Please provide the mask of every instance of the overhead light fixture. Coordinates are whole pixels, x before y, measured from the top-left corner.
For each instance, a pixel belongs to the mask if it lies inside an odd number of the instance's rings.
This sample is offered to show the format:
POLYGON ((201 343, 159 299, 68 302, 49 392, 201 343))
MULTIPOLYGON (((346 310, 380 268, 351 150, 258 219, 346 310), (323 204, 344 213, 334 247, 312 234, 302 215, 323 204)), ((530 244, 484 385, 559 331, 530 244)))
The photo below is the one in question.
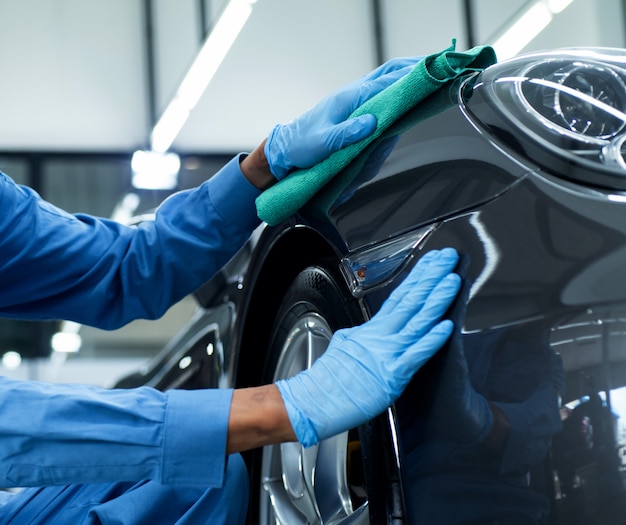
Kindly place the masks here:
POLYGON ((2 365, 6 368, 10 370, 14 370, 18 368, 22 362, 22 357, 20 353, 13 350, 9 350, 2 355, 2 365))
POLYGON ((141 202, 140 196, 136 193, 132 192, 128 192, 119 200, 111 214, 111 219, 112 219, 123 224, 129 224, 132 220, 141 202))
POLYGON ((566 8, 571 4, 573 0, 548 0, 547 2, 549 10, 554 14, 558 14, 566 8))
POLYGON ((191 111, 196 105, 224 59, 252 12, 252 6, 257 0, 230 0, 213 28, 207 37, 194 61, 181 83, 174 97, 154 127, 151 134, 151 149, 157 152, 163 152, 167 151, 187 120, 191 111))
MULTIPOLYGON (((172 190, 176 188, 178 183, 178 175, 181 165, 179 156, 174 153, 168 153, 138 150, 134 152, 131 160, 132 178, 132 184, 134 188, 139 189, 164 190, 172 190)), ((132 198, 130 204, 133 205, 132 198)))
POLYGON ((54 352, 66 354, 79 352, 82 345, 82 339, 78 332, 79 332, 81 325, 77 323, 69 321, 64 321, 61 326, 61 329, 52 336, 51 345, 54 352))
POLYGON ((492 46, 495 50, 497 55, 500 60, 510 58, 516 55, 546 28, 551 22, 554 15, 560 13, 571 4, 573 0, 538 0, 530 5, 493 43, 492 46))

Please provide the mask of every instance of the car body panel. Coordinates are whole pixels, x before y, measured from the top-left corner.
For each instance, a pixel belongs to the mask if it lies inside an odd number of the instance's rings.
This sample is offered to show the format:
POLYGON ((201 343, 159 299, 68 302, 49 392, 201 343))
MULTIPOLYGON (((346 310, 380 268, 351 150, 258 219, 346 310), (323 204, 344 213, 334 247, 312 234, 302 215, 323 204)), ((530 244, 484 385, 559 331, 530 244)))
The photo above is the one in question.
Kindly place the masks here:
POLYGON ((406 115, 400 134, 393 127, 376 146, 367 151, 316 196, 300 213, 300 219, 322 233, 326 239, 333 240, 341 252, 350 251, 368 244, 374 239, 379 241, 471 208, 496 196, 513 184, 529 170, 528 166, 518 163, 513 157, 506 155, 491 141, 477 131, 464 115, 461 107, 452 101, 458 101, 459 91, 464 88, 462 82, 454 82, 436 93, 406 115), (415 158, 421 159, 416 166, 415 158))

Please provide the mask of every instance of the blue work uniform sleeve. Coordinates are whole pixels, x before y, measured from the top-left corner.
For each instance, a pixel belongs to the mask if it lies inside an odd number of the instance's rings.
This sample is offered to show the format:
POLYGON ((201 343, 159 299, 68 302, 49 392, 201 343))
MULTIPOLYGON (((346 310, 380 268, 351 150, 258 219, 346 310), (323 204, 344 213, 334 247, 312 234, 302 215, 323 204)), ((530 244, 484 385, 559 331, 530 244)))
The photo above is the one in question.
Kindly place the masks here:
POLYGON ((163 315, 169 307, 202 285, 238 251, 259 223, 254 202, 260 192, 241 174, 239 157, 235 157, 221 170, 198 188, 179 192, 166 199, 156 212, 155 219, 135 227, 128 227, 113 221, 79 214, 69 214, 44 201, 31 189, 17 185, 5 175, 0 173, 0 236, 2 243, 0 254, 0 273, 2 280, 0 291, 0 316, 29 319, 65 319, 106 329, 115 329, 137 318, 156 319, 163 315))
POLYGON ((222 486, 225 470, 227 425, 232 395, 232 389, 218 389, 162 392, 148 387, 126 390, 111 390, 81 385, 50 384, 41 382, 12 380, 0 377, 0 413, 2 417, 0 428, 0 486, 41 486, 119 481, 154 480, 163 484, 217 487, 222 486))

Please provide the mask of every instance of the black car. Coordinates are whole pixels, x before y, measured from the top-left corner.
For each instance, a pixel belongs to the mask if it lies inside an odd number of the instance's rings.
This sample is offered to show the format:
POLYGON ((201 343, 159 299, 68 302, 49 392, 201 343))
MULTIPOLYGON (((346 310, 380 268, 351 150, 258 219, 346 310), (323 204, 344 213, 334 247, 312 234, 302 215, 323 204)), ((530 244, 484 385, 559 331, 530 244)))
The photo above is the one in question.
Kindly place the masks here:
POLYGON ((465 291, 456 309, 459 332, 416 376, 402 397, 384 414, 365 425, 306 450, 293 443, 267 447, 247 456, 252 484, 251 524, 514 524, 626 524, 626 130, 626 50, 609 49, 564 49, 518 57, 451 81, 403 117, 294 216, 277 226, 262 225, 225 269, 195 294, 201 308, 188 326, 147 369, 122 380, 118 386, 151 385, 158 388, 242 387, 275 381, 309 367, 324 350, 334 331, 369 319, 414 263, 428 250, 452 246, 460 252, 465 291), (455 349, 473 389, 492 404, 499 434, 480 441, 466 440, 462 409, 445 403, 451 371, 450 354, 455 349))

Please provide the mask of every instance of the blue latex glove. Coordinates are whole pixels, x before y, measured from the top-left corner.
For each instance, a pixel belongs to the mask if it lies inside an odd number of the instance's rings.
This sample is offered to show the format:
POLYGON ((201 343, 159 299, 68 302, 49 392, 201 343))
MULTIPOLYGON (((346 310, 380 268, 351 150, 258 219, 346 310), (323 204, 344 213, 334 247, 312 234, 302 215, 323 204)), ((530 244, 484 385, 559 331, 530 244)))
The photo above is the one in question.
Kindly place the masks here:
POLYGON ((275 126, 267 139, 264 150, 272 174, 280 181, 294 168, 309 168, 323 160, 339 149, 357 142, 372 134, 376 127, 376 118, 369 114, 348 120, 349 115, 365 102, 409 72, 422 57, 409 57, 390 60, 370 73, 342 88, 325 98, 310 110, 289 123, 275 126))
POLYGON ((452 272, 458 260, 457 252, 450 248, 425 254, 403 282, 394 291, 371 320, 359 326, 337 331, 332 338, 326 351, 310 368, 288 379, 277 382, 298 441, 307 447, 334 435, 364 423, 384 411, 398 398, 415 373, 447 340, 453 329, 452 321, 441 319, 455 298, 460 287, 460 277, 452 272))

